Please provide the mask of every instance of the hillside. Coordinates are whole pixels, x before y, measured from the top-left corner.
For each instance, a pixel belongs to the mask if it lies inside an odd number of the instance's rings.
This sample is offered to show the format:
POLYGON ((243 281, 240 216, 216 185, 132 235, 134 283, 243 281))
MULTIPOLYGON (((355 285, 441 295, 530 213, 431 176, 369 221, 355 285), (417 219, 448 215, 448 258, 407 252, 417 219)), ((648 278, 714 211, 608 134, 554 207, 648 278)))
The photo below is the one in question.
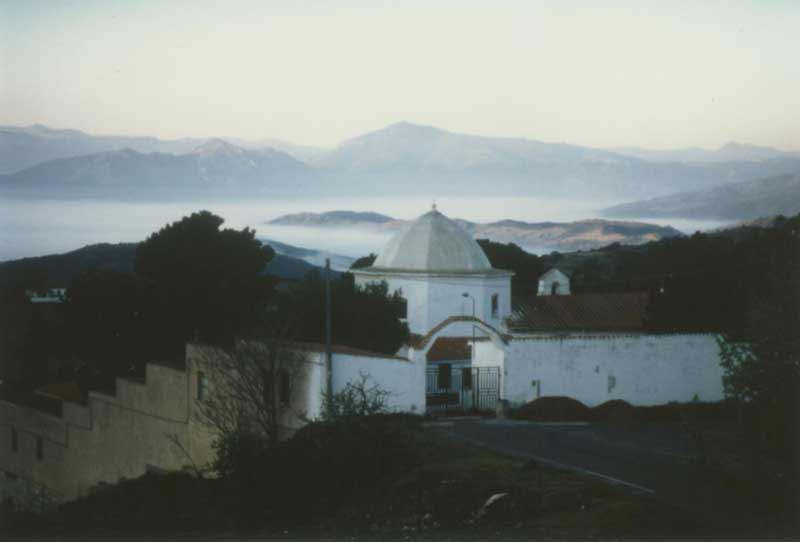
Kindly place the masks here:
POLYGON ((296 190, 312 176, 308 166, 275 149, 248 150, 220 140, 210 140, 187 153, 178 155, 152 152, 145 154, 129 148, 49 161, 9 175, 0 175, 0 189, 11 193, 41 197, 155 197, 179 195, 261 195, 290 188, 296 190))
MULTIPOLYGON (((137 243, 108 244, 104 243, 87 246, 67 253, 0 262, 0 289, 20 286, 29 287, 66 287, 76 275, 91 268, 121 272, 132 272, 137 243)), ((263 271, 283 279, 292 280, 303 278, 307 272, 319 268, 301 259, 281 254, 276 249, 276 254, 263 271)))
MULTIPOLYGON (((566 223, 545 222, 533 223, 511 220, 504 220, 488 223, 477 223, 456 218, 459 224, 476 238, 484 238, 503 243, 514 243, 537 252, 583 250, 604 246, 612 243, 639 244, 660 239, 683 235, 674 228, 643 223, 601 220, 588 220, 566 223)), ((316 228, 348 228, 372 232, 394 232, 403 227, 407 221, 375 213, 365 213, 346 211, 335 211, 326 213, 302 213, 280 216, 267 224, 316 228)))
POLYGON ((688 192, 610 207, 601 212, 606 216, 623 218, 628 217, 644 218, 649 217, 668 217, 702 219, 751 220, 766 216, 781 215, 789 216, 800 212, 800 172, 790 175, 783 175, 721 186, 705 190, 688 192))

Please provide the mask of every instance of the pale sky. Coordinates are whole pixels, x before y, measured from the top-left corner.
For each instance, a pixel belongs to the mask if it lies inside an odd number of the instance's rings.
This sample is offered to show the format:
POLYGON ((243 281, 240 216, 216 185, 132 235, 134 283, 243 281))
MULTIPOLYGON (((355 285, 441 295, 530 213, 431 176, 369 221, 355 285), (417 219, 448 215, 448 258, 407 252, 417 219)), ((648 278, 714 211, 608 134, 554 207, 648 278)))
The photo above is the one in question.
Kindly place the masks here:
POLYGON ((557 1, 310 1, 99 1, 61 2, 0 0, 0 124, 23 125, 38 123, 102 134, 153 135, 166 138, 205 137, 279 138, 303 144, 331 146, 345 139, 402 120, 472 134, 520 137, 601 147, 636 145, 654 148, 715 147, 731 140, 800 151, 800 1, 557 1))

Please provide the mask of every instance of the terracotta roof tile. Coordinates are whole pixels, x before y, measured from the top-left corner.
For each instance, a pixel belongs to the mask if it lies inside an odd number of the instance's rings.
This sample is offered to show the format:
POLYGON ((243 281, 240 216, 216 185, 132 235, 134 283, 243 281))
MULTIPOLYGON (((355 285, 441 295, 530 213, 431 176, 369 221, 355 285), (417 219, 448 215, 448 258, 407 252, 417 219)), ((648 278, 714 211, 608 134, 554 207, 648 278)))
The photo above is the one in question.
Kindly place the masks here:
POLYGON ((439 337, 434 342, 426 355, 427 362, 446 361, 463 361, 471 359, 471 352, 470 337, 439 337))
POLYGON ((516 304, 514 312, 508 322, 509 329, 516 332, 539 331, 644 331, 647 302, 647 293, 634 293, 612 293, 565 295, 561 296, 535 296, 516 304))

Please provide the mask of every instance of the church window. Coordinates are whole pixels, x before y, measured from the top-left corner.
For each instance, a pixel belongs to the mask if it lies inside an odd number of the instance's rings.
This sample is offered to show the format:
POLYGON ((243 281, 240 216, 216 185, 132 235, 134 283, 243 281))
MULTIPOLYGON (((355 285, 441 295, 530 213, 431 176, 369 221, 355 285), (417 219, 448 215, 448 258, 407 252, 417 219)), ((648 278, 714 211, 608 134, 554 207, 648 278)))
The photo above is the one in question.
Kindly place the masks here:
POLYGON ((36 437, 36 455, 37 459, 41 461, 43 458, 43 441, 42 437, 38 436, 40 437, 36 437))
POLYGON ((18 451, 19 443, 19 437, 18 432, 16 428, 12 427, 11 430, 11 449, 14 453, 18 451))
POLYGON ((493 294, 491 298, 491 314, 493 318, 497 318, 499 311, 499 298, 498 294, 493 294))
POLYGON ((208 379, 206 374, 202 372, 198 372, 197 379, 197 399, 202 401, 207 400, 208 396, 208 379))

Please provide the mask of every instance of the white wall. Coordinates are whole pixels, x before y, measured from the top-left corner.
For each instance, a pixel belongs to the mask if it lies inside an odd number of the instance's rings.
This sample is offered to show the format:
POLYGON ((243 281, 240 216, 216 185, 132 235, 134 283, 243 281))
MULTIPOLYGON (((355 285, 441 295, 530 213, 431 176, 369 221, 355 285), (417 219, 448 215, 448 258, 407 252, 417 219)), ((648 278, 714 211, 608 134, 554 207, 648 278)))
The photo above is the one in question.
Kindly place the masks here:
POLYGON ((694 335, 566 336, 516 338, 507 345, 504 353, 489 342, 478 343, 476 350, 476 365, 503 367, 502 397, 516 406, 537 398, 537 389, 531 384, 535 380, 539 382, 538 393, 542 396, 566 396, 575 398, 591 407, 612 399, 622 399, 636 405, 653 405, 676 401, 690 401, 696 396, 701 401, 715 401, 723 399, 722 370, 719 364, 719 351, 714 335, 694 335))
MULTIPOLYGON (((399 290, 408 303, 408 322, 410 332, 423 335, 450 316, 473 316, 473 297, 475 301, 475 315, 480 319, 499 329, 505 320, 511 313, 511 300, 510 275, 489 276, 451 275, 432 275, 408 273, 399 274, 361 274, 355 273, 357 285, 384 280, 388 283, 390 292, 399 290), (499 304, 497 315, 492 317, 491 308, 491 296, 497 293, 499 304), (462 296, 466 291, 472 297, 466 298, 462 296)), ((463 332, 455 329, 450 334, 463 332)))
MULTIPOLYGON (((424 362, 406 360, 398 358, 332 353, 333 376, 332 383, 334 393, 340 392, 350 383, 358 382, 362 373, 368 376, 368 386, 372 387, 377 384, 379 388, 390 393, 386 404, 391 411, 425 414, 425 366, 424 362)), ((324 352, 308 352, 309 368, 307 394, 303 399, 308 406, 304 411, 307 418, 314 419, 320 417, 323 407, 323 398, 327 385, 324 352)))
POLYGON ((346 355, 337 354, 333 356, 333 388, 336 393, 345 388, 348 382, 355 382, 359 380, 362 373, 369 377, 369 385, 377 384, 381 389, 390 392, 387 405, 391 411, 424 414, 425 410, 425 365, 411 361, 396 359, 346 355))

